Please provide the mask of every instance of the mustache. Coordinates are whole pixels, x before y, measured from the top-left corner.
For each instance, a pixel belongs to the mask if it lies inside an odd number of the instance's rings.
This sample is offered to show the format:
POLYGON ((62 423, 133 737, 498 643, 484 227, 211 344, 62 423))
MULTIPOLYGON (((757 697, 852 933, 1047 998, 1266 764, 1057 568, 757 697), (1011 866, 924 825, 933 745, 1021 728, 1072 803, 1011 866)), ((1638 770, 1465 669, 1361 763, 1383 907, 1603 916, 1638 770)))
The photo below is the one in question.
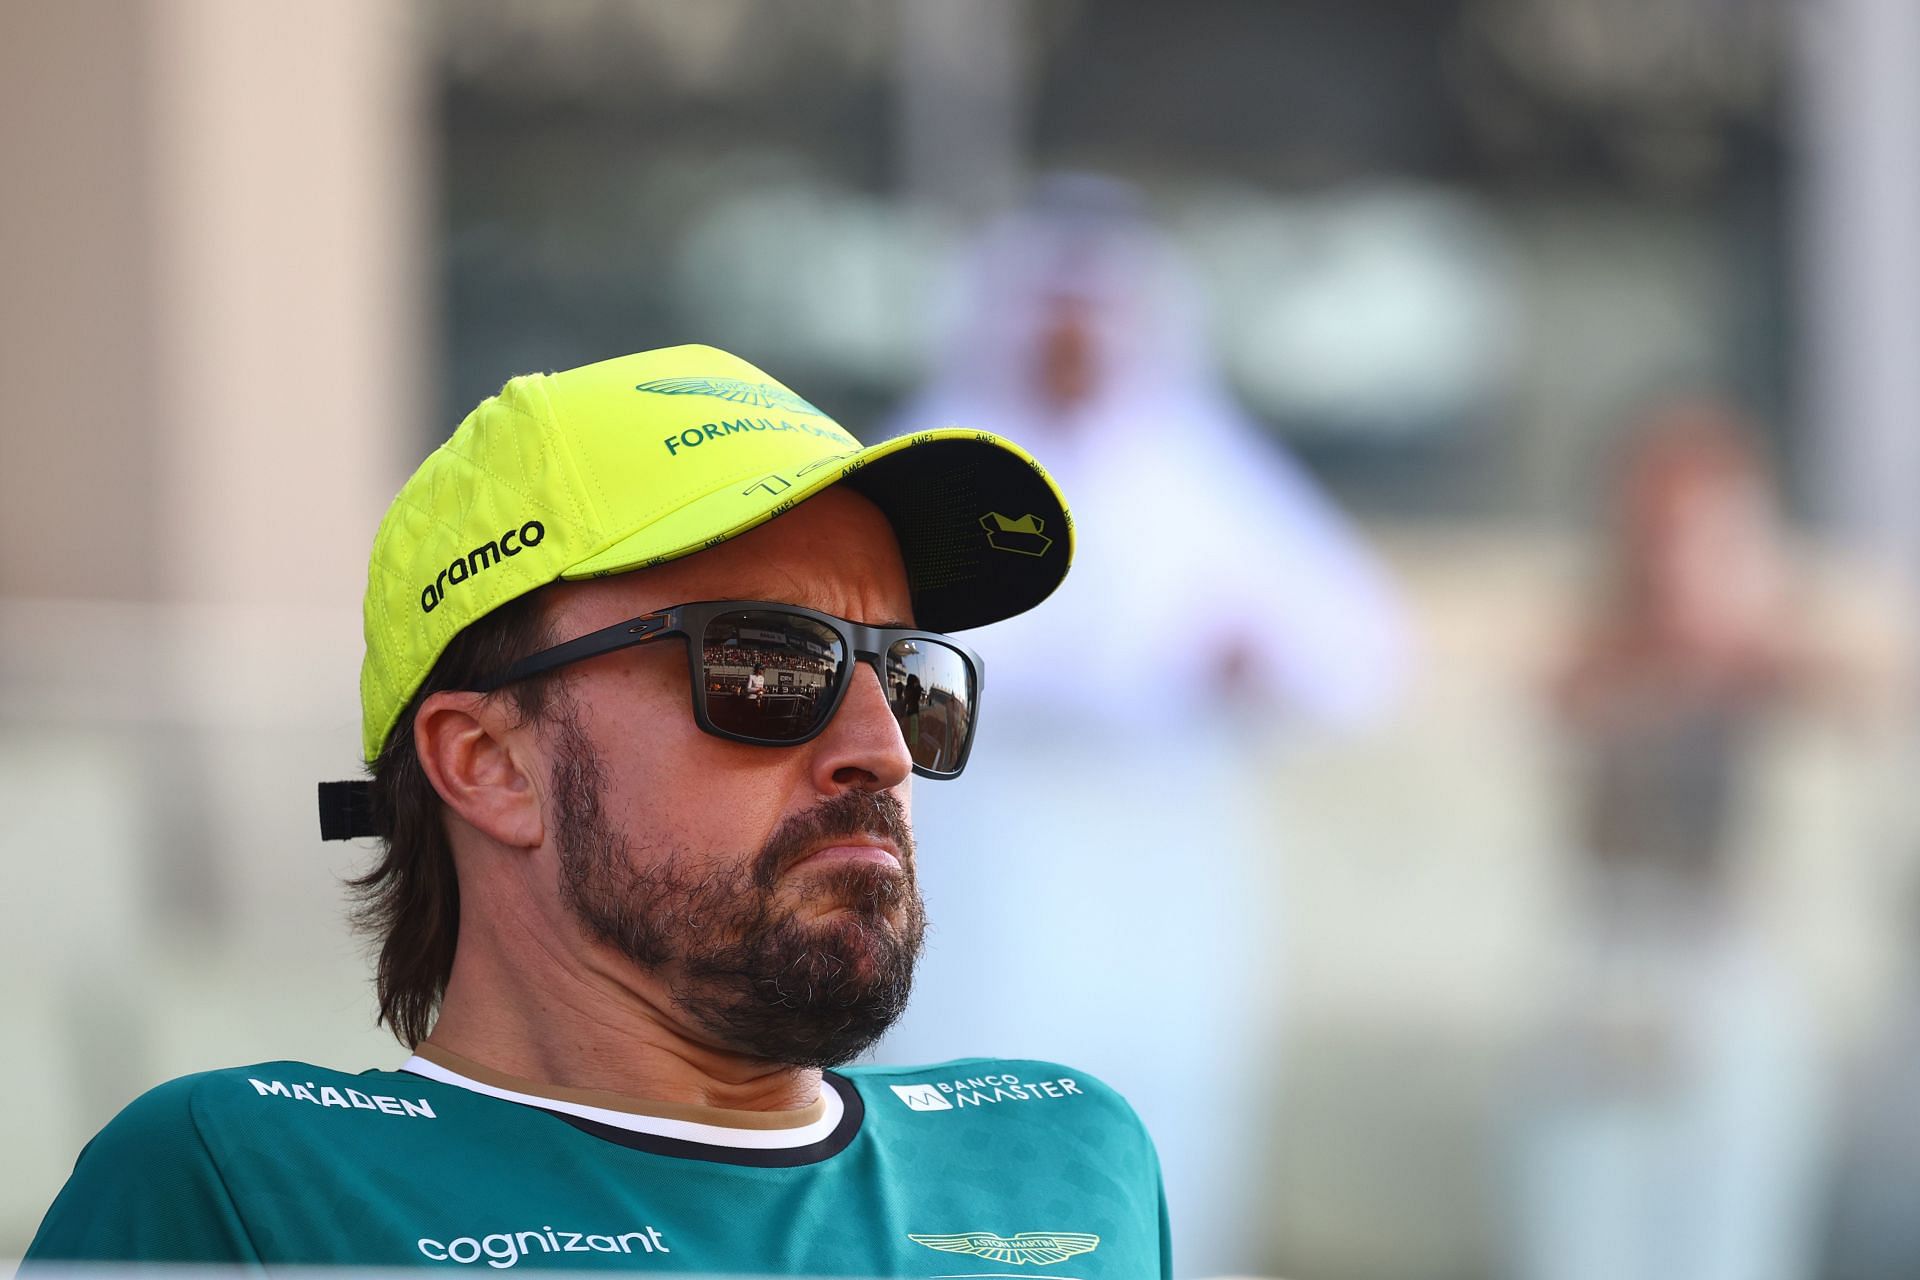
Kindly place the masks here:
POLYGON ((770 892, 784 870, 819 845, 851 837, 878 837, 888 840, 900 851, 901 861, 910 874, 914 864, 913 836, 903 803, 890 792, 855 791, 845 792, 783 822, 768 839, 756 859, 751 875, 757 888, 770 892))

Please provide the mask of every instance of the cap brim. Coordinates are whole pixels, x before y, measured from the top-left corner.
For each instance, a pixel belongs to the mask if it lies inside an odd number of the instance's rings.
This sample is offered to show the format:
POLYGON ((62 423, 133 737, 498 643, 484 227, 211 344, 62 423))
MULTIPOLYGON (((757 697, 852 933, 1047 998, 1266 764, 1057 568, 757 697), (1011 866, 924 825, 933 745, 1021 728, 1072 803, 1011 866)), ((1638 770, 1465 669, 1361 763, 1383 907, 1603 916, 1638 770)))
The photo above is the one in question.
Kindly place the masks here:
POLYGON ((752 529, 842 480, 875 503, 893 524, 905 560, 918 626, 949 632, 984 625, 1021 613, 1039 603, 1063 581, 1073 554, 1073 529, 1064 499, 1044 469, 1020 447, 993 434, 961 428, 944 428, 891 439, 855 451, 809 462, 793 474, 772 473, 746 482, 734 481, 689 501, 563 572, 564 579, 581 579, 628 572, 693 554, 752 529))

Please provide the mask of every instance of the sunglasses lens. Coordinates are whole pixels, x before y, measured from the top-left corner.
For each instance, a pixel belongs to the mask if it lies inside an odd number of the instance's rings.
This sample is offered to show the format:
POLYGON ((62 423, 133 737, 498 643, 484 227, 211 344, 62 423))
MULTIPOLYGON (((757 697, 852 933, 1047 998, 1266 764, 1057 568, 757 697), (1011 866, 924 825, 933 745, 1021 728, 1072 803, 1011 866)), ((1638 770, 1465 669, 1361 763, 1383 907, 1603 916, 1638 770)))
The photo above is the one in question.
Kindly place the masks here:
POLYGON ((969 737, 976 696, 971 665, 958 650, 929 638, 896 641, 888 650, 885 661, 889 699, 915 764, 934 773, 949 773, 958 766, 969 737))
POLYGON ((797 741, 813 731, 826 714, 847 659, 843 644, 831 628, 801 616, 772 610, 738 610, 718 615, 708 622, 702 642, 703 662, 702 679, 708 717, 719 729, 769 743, 797 741))

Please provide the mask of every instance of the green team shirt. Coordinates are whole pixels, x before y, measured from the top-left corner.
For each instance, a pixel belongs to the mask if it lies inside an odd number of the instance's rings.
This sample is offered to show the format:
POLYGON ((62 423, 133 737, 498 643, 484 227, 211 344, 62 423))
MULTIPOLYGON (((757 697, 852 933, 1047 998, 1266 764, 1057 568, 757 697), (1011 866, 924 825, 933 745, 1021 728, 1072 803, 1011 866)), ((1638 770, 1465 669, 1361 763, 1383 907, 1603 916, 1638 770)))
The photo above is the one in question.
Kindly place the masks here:
POLYGON ((295 1062, 266 1063, 178 1078, 136 1099, 87 1145, 27 1252, 27 1274, 35 1261, 123 1261, 504 1269, 565 1267, 646 1272, 886 1277, 1019 1276, 1045 1280, 1144 1280, 1170 1276, 1170 1249, 1157 1158, 1141 1123, 1121 1097, 1092 1077, 1043 1061, 970 1059, 923 1067, 853 1068, 827 1073, 820 1101, 793 1118, 623 1105, 614 1097, 544 1090, 439 1054, 411 1059, 402 1070, 350 1074, 295 1062))

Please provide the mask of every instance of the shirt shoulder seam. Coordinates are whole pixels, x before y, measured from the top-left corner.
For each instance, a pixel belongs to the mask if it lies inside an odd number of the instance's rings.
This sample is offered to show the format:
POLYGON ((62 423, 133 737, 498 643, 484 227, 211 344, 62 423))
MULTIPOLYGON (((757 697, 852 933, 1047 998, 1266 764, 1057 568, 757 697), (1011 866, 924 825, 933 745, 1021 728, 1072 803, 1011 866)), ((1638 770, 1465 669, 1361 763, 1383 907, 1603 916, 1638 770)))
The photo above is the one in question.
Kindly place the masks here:
POLYGON ((262 1262, 261 1253, 233 1191, 222 1163, 215 1155, 201 1123, 200 1111, 202 1091, 211 1077, 204 1077, 193 1085, 187 1096, 186 1107, 188 1126, 217 1182, 250 1253, 250 1261, 262 1262))

